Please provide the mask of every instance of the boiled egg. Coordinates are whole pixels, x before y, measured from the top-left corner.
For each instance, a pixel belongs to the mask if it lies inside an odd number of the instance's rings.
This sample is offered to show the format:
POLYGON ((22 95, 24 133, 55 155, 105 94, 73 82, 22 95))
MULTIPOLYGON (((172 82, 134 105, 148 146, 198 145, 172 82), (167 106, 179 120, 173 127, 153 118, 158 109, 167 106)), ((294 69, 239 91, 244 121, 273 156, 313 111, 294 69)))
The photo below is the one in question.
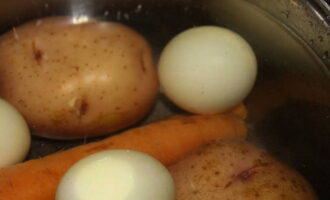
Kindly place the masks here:
POLYGON ((11 105, 4 100, 0 99, 0 167, 5 167, 23 161, 27 154, 30 148, 31 138, 28 126, 21 114, 11 105))
POLYGON ((161 54, 159 62, 159 77, 162 92, 175 104, 185 110, 193 113, 208 114, 221 113, 235 106, 243 101, 252 89, 257 75, 257 64, 256 57, 251 47, 246 40, 236 33, 227 29, 215 26, 202 26, 189 29, 175 36, 165 47, 161 54))
POLYGON ((173 179, 165 167, 158 161, 152 157, 144 153, 130 150, 106 150, 91 155, 79 161, 68 170, 62 179, 58 187, 56 195, 56 200, 137 200, 174 200, 175 196, 173 179))

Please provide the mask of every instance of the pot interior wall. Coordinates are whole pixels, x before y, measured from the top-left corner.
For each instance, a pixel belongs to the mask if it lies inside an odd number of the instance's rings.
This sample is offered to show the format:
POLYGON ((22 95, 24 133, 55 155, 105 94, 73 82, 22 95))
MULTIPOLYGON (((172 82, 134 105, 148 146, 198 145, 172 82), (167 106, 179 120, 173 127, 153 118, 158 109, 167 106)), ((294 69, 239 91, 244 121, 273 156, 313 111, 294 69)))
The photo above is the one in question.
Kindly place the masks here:
MULTIPOLYGON (((227 27, 241 34, 253 47, 258 57, 259 73, 255 88, 245 102, 249 111, 250 136, 249 140, 267 149, 273 154, 299 171, 311 182, 321 199, 330 199, 330 192, 328 188, 330 184, 330 124, 330 94, 329 73, 325 65, 299 37, 266 13, 246 1, 239 0, 171 1, 116 1, 94 0, 89 1, 77 0, 70 1, 62 0, 14 0, 1 3, 0 26, 0 32, 10 31, 12 27, 16 26, 30 20, 52 15, 71 15, 75 17, 84 16, 93 17, 104 20, 121 22, 134 28, 146 37, 153 47, 156 61, 162 48, 172 37, 181 31, 194 26, 205 25, 217 25, 227 27)), ((80 144, 103 138, 72 141, 56 141, 34 137, 29 159, 35 158, 80 144)), ((181 112, 161 96, 152 112, 142 123, 160 119, 175 112, 181 112)))

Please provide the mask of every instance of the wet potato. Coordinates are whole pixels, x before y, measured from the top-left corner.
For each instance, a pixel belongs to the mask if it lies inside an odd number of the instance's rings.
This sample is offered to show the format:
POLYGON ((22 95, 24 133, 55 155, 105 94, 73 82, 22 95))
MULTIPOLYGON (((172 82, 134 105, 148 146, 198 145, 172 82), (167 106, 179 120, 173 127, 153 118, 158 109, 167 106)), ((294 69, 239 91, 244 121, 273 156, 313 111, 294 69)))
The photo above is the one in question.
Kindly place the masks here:
POLYGON ((317 200, 313 190, 306 180, 298 173, 286 165, 277 160, 264 151, 245 141, 232 139, 225 139, 212 142, 196 151, 169 168, 176 184, 177 200, 268 200, 317 200))
POLYGON ((77 24, 72 23, 71 18, 63 17, 52 17, 31 22, 16 28, 0 37, 0 96, 15 106, 24 116, 35 134, 51 138, 68 139, 88 137, 101 135, 121 129, 133 124, 145 116, 154 102, 158 88, 158 82, 150 48, 146 41, 137 33, 124 25, 107 22, 93 21, 77 24))

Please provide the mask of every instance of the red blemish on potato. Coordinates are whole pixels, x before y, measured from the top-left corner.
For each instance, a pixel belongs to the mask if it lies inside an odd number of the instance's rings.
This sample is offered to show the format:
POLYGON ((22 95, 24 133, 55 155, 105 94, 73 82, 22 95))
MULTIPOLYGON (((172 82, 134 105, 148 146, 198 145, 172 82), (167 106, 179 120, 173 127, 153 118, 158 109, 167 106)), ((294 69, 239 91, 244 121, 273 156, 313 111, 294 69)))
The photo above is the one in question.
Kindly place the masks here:
POLYGON ((79 113, 79 115, 85 115, 87 112, 89 106, 86 100, 82 100, 80 104, 78 109, 79 113))
POLYGON ((81 117, 85 115, 86 115, 87 112, 89 108, 89 104, 86 98, 85 97, 81 97, 76 99, 75 99, 72 106, 73 106, 73 110, 75 113, 77 117, 81 117))
POLYGON ((226 189, 231 186, 233 182, 232 181, 228 182, 225 186, 224 189, 226 189))
POLYGON ((147 69, 146 71, 145 63, 146 65, 144 58, 144 52, 142 51, 140 55, 140 64, 142 72, 146 73, 147 69))
POLYGON ((38 48, 37 47, 36 43, 37 42, 33 41, 32 46, 32 50, 34 58, 39 65, 40 65, 43 58, 43 54, 44 54, 42 50, 38 48))
POLYGON ((242 181, 246 181, 247 180, 257 173, 258 172, 253 169, 255 168, 250 168, 252 169, 248 169, 243 171, 237 175, 237 179, 242 181))
POLYGON ((256 164, 251 167, 244 170, 243 170, 236 175, 233 175, 233 176, 232 180, 227 183, 224 188, 226 189, 232 185, 235 181, 239 181, 243 182, 248 180, 252 178, 254 175, 258 173, 258 169, 265 167, 270 165, 270 163, 260 163, 256 164))

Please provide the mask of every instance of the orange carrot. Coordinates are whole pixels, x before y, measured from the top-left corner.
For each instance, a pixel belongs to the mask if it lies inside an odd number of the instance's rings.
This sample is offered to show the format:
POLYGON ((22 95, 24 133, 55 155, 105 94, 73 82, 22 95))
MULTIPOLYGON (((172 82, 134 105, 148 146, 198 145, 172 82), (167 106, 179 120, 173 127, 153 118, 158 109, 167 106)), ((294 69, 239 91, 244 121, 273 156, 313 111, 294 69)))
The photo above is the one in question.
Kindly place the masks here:
POLYGON ((229 115, 235 116, 240 118, 242 119, 246 119, 248 114, 248 112, 246 108, 243 104, 240 104, 235 107, 226 112, 229 115))
POLYGON ((86 156, 99 151, 109 149, 131 149, 147 153, 159 160, 165 165, 170 165, 177 161, 185 155, 201 145, 215 139, 227 137, 238 138, 244 138, 246 134, 245 124, 242 119, 232 115, 219 115, 199 116, 186 116, 174 117, 161 121, 138 128, 132 129, 118 135, 110 137, 102 141, 92 143, 54 154, 37 160, 33 160, 6 168, 0 169, 0 200, 53 200, 54 198, 57 186, 61 178, 68 169, 76 162, 86 156))

